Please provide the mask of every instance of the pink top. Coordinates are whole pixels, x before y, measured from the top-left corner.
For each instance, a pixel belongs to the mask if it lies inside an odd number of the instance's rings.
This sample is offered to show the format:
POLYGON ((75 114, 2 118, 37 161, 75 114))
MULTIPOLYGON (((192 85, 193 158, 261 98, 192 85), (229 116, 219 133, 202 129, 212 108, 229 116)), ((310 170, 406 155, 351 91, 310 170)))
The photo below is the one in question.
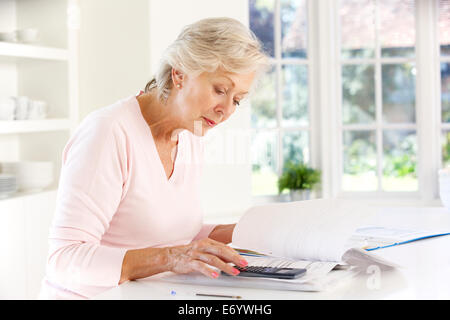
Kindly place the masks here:
POLYGON ((187 244, 193 240, 207 237, 215 225, 202 225, 202 210, 199 197, 199 183, 203 153, 203 140, 185 129, 179 134, 177 151, 173 173, 168 180, 150 129, 142 115, 136 97, 132 96, 94 112, 84 119, 68 142, 63 152, 62 166, 57 197, 56 210, 49 237, 49 251, 46 276, 43 282, 40 298, 60 299, 88 298, 118 285, 123 259, 127 250, 149 247, 160 247, 187 244))

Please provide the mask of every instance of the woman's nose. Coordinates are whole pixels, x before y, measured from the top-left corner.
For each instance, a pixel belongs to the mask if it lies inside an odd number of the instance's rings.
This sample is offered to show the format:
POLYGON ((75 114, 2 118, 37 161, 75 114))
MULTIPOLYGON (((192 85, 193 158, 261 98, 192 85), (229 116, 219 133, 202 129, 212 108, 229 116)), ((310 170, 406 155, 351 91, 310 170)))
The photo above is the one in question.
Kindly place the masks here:
POLYGON ((232 97, 228 99, 224 99, 217 105, 216 110, 216 112, 221 113, 223 118, 225 119, 227 118, 234 112, 235 108, 232 97))

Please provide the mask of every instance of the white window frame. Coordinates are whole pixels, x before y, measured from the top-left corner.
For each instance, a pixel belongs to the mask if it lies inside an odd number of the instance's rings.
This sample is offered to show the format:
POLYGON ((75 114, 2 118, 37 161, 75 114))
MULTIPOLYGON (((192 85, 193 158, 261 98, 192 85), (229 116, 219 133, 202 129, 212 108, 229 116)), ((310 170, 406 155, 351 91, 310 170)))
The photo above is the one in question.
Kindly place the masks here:
MULTIPOLYGON (((438 18, 438 1, 416 0, 416 46, 415 57, 411 59, 381 58, 378 49, 376 59, 364 59, 364 61, 377 61, 397 63, 409 61, 414 63, 416 67, 416 124, 382 124, 381 119, 381 97, 376 97, 377 123, 372 127, 377 129, 377 158, 381 159, 381 151, 382 129, 416 129, 418 148, 418 176, 419 190, 415 192, 390 192, 386 191, 366 192, 343 192, 341 186, 343 167, 342 124, 340 22, 339 9, 341 0, 328 0, 314 1, 308 0, 308 31, 309 99, 310 164, 322 171, 322 190, 316 197, 325 198, 350 198, 366 201, 375 199, 377 204, 404 203, 410 205, 439 205, 437 177, 437 173, 442 164, 440 142, 441 130, 450 130, 450 124, 441 124, 440 73, 440 61, 450 61, 450 57, 440 58, 437 24, 438 18)), ((253 203, 286 200, 279 196, 253 196, 253 203)), ((381 64, 375 64, 377 76, 376 78, 377 94, 381 95, 381 64)), ((276 37, 280 34, 280 23, 278 19, 275 21, 276 37)), ((344 127, 355 129, 362 128, 359 124, 344 127)), ((279 46, 279 39, 275 38, 275 46, 279 46)), ((279 4, 277 10, 275 17, 278 17, 279 4)), ((382 170, 382 166, 378 164, 378 170, 382 170)))
MULTIPOLYGON (((438 118, 438 135, 440 143, 439 146, 439 168, 443 167, 443 158, 441 144, 442 142, 441 138, 441 134, 445 131, 450 131, 450 123, 444 123, 442 120, 442 106, 441 93, 442 95, 441 88, 441 80, 442 82, 440 71, 440 63, 450 63, 450 55, 446 56, 440 56, 440 44, 438 30, 437 32, 436 38, 438 55, 439 57, 437 63, 437 67, 439 71, 438 77, 438 85, 436 91, 436 95, 439 101, 439 111, 437 116, 438 118)), ((436 21, 439 17, 438 1, 436 1, 436 8, 435 6, 436 14, 436 21)))
MULTIPOLYGON (((281 5, 280 0, 275 0, 274 15, 274 57, 270 59, 271 64, 275 66, 277 82, 277 97, 276 104, 277 126, 274 128, 252 128, 252 133, 269 132, 277 132, 277 154, 278 170, 277 174, 280 176, 282 172, 283 156, 283 133, 288 132, 307 132, 309 139, 309 165, 316 168, 321 167, 317 157, 319 152, 317 130, 313 130, 317 121, 317 115, 316 108, 310 106, 316 105, 316 77, 315 66, 316 46, 314 45, 315 33, 312 16, 314 8, 314 0, 306 0, 308 28, 307 53, 307 58, 283 58, 281 44, 281 21, 280 17, 281 5), (282 126, 283 117, 282 110, 282 89, 281 77, 283 65, 302 65, 308 67, 308 105, 309 125, 286 127, 282 126)), ((259 204, 283 200, 288 200, 287 195, 268 195, 252 196, 253 204, 259 204)))

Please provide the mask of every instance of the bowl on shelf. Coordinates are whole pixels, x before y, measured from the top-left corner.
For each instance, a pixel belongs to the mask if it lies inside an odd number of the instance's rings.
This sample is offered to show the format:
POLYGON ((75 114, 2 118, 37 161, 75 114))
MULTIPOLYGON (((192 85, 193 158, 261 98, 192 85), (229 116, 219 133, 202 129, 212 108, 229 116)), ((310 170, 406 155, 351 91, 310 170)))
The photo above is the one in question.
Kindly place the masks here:
POLYGON ((51 185, 54 179, 54 167, 53 162, 41 161, 21 161, 17 162, 0 162, 0 172, 7 174, 14 175, 17 180, 18 191, 40 191, 51 185))

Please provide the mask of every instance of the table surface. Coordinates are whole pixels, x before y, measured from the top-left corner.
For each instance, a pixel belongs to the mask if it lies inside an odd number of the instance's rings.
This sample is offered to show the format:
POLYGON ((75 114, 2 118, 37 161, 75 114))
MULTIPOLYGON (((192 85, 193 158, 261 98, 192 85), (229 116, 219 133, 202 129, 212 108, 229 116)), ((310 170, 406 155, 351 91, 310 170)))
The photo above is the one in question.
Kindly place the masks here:
MULTIPOLYGON (((305 292, 211 286, 206 286, 177 283, 170 283, 159 280, 158 276, 127 282, 103 293, 93 298, 106 300, 113 299, 136 300, 147 299, 151 300, 190 299, 214 299, 214 298, 196 296, 196 293, 240 296, 244 299, 261 300, 320 299, 450 299, 450 236, 443 236, 413 242, 397 246, 377 250, 372 252, 401 266, 393 271, 384 271, 376 274, 372 272, 361 272, 358 276, 343 281, 335 287, 321 292, 305 292)), ((373 217, 371 223, 392 227, 410 228, 419 230, 444 231, 450 232, 450 212, 441 207, 403 207, 399 208, 381 208, 377 214, 373 217)))

